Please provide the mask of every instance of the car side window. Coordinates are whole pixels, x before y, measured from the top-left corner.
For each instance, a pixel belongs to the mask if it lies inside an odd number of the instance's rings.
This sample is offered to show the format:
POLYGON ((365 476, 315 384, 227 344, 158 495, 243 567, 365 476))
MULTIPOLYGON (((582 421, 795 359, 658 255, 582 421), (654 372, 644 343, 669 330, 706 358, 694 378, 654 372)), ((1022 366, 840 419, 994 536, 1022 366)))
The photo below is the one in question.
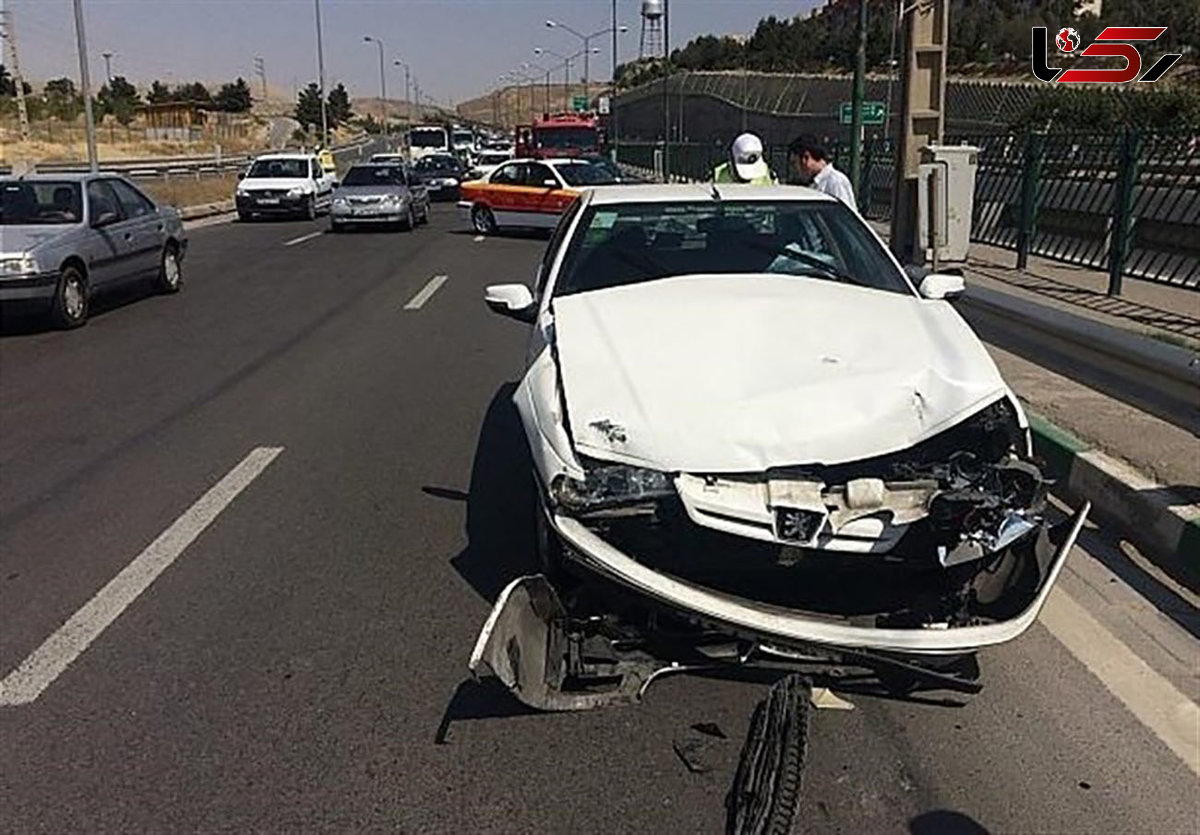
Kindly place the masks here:
POLYGON ((87 184, 87 193, 89 208, 89 220, 93 221, 102 214, 107 213, 121 214, 120 205, 107 180, 93 180, 87 184))
POLYGON ((496 184, 515 185, 523 184, 524 179, 523 174, 524 165, 519 163, 511 163, 500 168, 492 175, 491 182, 496 184))
POLYGON ((155 213, 155 207, 152 202, 133 187, 121 180, 113 180, 104 181, 111 188, 126 218, 136 218, 155 213))
POLYGON ((554 187, 558 187, 558 182, 556 177, 552 170, 546 165, 538 163, 528 164, 524 180, 527 186, 539 188, 546 188, 545 182, 554 181, 555 185, 554 187))
POLYGON ((561 217, 553 233, 545 251, 537 273, 535 295, 540 299, 544 291, 557 254, 562 246, 567 234, 580 210, 582 205, 582 200, 575 199, 561 217))

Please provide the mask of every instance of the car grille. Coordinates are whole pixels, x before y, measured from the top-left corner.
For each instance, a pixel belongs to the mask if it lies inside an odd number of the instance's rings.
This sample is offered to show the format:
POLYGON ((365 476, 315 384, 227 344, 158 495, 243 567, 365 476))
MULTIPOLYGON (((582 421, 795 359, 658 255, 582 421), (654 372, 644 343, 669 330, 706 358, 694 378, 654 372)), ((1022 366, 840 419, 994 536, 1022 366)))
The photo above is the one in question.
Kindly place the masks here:
POLYGON ((288 193, 284 190, 277 190, 266 189, 262 190, 256 190, 250 192, 251 197, 255 199, 277 199, 282 198, 288 193))
POLYGON ((383 201, 383 196, 353 196, 348 198, 350 205, 370 205, 377 204, 383 201))

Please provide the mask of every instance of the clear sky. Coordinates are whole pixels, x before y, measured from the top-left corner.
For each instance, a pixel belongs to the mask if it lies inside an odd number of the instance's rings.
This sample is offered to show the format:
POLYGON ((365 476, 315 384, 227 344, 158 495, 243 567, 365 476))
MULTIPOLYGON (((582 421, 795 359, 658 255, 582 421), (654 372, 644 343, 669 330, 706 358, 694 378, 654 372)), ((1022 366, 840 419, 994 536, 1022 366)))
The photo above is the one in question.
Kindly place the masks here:
MULTIPOLYGON (((531 50, 538 45, 567 55, 580 49, 580 41, 564 32, 545 28, 546 18, 556 18, 586 34, 609 27, 611 0, 322 0, 327 84, 343 81, 354 95, 378 95, 378 51, 362 39, 367 33, 382 39, 387 47, 389 98, 402 96, 403 74, 390 63, 396 56, 410 63, 424 90, 443 103, 468 98, 494 86, 497 75, 536 59, 531 50)), ((84 0, 93 84, 103 83, 103 52, 114 52, 113 71, 141 85, 153 79, 223 81, 240 75, 253 83, 253 56, 264 57, 269 85, 281 93, 316 79, 314 0, 84 0)), ((71 0, 0 0, 13 14, 23 73, 36 81, 66 75, 78 79, 71 0)), ((787 17, 807 12, 822 0, 671 0, 671 41, 676 47, 698 33, 749 33, 766 14, 787 17)), ((620 41, 619 61, 637 57, 641 0, 618 0, 618 19, 631 29, 620 41)), ((606 36, 593 63, 592 78, 608 78, 612 42, 606 36)))

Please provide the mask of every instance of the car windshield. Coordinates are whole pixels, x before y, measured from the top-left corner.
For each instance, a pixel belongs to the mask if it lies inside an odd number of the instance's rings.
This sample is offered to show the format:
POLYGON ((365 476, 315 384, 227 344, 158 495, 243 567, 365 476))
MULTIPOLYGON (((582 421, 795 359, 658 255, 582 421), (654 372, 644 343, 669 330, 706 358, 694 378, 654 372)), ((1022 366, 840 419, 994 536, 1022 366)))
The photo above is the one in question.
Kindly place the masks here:
POLYGON ((595 130, 590 128, 555 128, 551 129, 535 129, 534 134, 536 147, 549 149, 558 148, 594 148, 597 143, 597 134, 595 130))
POLYGON ((457 170, 459 166, 459 162, 456 158, 448 156, 432 156, 422 158, 415 163, 414 169, 421 171, 450 171, 457 170))
POLYGON ((603 164, 591 162, 581 162, 577 163, 563 163, 556 165, 556 169, 568 185, 575 186, 585 186, 608 185, 619 182, 612 172, 603 164))
POLYGON ((510 159, 510 154, 502 152, 483 152, 478 157, 478 163, 486 165, 498 165, 510 159))
POLYGON ((398 185, 404 183, 403 169, 399 166, 393 165, 371 165, 369 166, 357 166, 351 167, 342 180, 342 185, 347 186, 398 185))
POLYGON ((418 128, 410 131, 409 138, 411 147, 426 148, 445 148, 447 143, 445 130, 437 128, 418 128))
POLYGON ((727 202, 713 200, 704 202, 598 205, 588 209, 581 219, 554 291, 557 296, 677 276, 700 274, 766 274, 842 282, 885 291, 912 295, 911 287, 860 218, 841 202, 798 200, 727 202))
POLYGON ((454 142, 457 144, 469 144, 473 142, 473 135, 468 132, 456 132, 454 135, 454 142))
POLYGON ((0 225, 54 225, 79 223, 82 219, 81 189, 79 182, 63 181, 40 181, 7 181, 0 184, 0 225))
POLYGON ((307 158, 278 158, 276 159, 260 159, 255 161, 247 175, 248 178, 309 178, 309 166, 307 158))

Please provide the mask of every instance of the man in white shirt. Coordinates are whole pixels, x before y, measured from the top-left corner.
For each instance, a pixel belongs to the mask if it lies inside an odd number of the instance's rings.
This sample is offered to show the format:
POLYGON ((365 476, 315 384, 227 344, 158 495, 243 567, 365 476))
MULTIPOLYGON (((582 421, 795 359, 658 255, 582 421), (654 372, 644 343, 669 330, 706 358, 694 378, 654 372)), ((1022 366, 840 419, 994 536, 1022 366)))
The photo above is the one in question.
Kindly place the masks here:
POLYGON ((857 205, 849 178, 835 167, 828 157, 828 153, 815 137, 808 135, 802 135, 789 144, 789 161, 794 172, 804 181, 813 187, 840 200, 857 212, 857 205))

